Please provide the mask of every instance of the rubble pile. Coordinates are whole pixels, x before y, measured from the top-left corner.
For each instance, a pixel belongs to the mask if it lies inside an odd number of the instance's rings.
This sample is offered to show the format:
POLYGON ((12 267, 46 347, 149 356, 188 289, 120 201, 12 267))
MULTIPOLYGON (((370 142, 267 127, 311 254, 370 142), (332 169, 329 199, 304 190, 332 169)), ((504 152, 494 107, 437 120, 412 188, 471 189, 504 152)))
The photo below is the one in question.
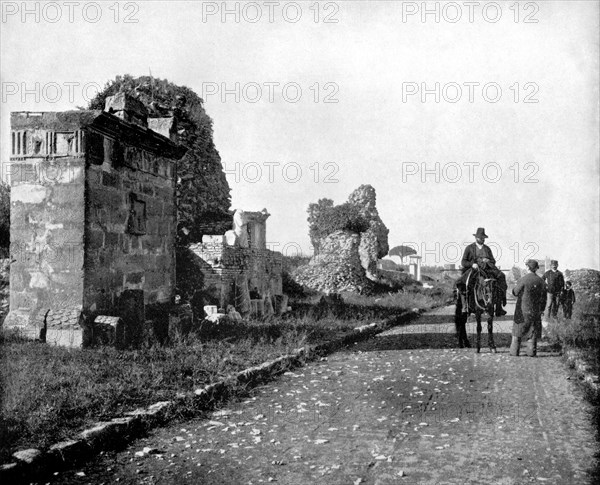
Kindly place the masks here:
POLYGON ((370 293, 372 282, 367 278, 359 256, 360 234, 341 230, 333 233, 322 240, 320 253, 311 259, 308 265, 298 267, 291 276, 299 284, 328 294, 342 292, 370 293))
POLYGON ((389 249, 388 238, 389 231, 381 219, 376 207, 376 196, 375 189, 370 185, 362 185, 351 193, 348 199, 348 204, 355 207, 363 218, 369 224, 367 229, 359 233, 344 229, 338 230, 320 239, 319 248, 319 253, 313 257, 308 265, 297 268, 291 276, 298 284, 327 293, 349 292, 370 293, 374 286, 373 282, 380 282, 381 278, 377 269, 377 261, 388 254, 389 249))

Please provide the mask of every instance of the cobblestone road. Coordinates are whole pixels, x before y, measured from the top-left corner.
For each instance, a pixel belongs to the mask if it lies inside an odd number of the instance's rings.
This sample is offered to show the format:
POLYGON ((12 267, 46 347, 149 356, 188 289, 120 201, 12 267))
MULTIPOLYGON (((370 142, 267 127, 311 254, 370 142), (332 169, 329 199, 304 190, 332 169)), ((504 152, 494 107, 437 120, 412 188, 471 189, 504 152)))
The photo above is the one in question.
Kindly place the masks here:
MULTIPOLYGON (((537 359, 508 356, 510 315, 495 323, 497 355, 484 348, 478 356, 473 349, 456 349, 451 308, 443 308, 424 315, 412 325, 397 328, 282 376, 276 381, 256 389, 251 397, 214 413, 209 418, 161 429, 122 452, 109 454, 84 468, 55 475, 55 483, 226 484, 479 484, 591 484, 588 472, 595 464, 596 443, 588 414, 589 408, 557 353, 541 351, 537 359)), ((474 324, 470 322, 467 329, 474 332, 474 324)))

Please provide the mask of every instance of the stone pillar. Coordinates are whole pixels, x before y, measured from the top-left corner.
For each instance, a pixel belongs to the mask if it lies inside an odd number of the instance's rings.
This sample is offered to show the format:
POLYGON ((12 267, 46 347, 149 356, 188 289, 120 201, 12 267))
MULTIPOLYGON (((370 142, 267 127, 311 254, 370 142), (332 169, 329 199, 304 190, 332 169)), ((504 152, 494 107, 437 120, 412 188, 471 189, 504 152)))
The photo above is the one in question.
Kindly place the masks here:
POLYGON ((409 258, 409 264, 410 272, 414 279, 418 281, 422 281, 421 274, 421 257, 416 255, 411 255, 409 258))

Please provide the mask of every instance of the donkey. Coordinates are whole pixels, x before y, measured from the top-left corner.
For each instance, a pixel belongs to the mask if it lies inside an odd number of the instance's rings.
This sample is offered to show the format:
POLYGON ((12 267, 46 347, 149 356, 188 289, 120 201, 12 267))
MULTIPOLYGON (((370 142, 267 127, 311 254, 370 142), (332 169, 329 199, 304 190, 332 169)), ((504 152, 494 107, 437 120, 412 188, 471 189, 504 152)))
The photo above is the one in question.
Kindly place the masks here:
POLYGON ((467 347, 471 347, 466 332, 466 324, 468 317, 471 313, 475 314, 477 326, 476 349, 477 353, 480 353, 481 347, 481 339, 482 327, 481 322, 483 313, 487 313, 488 339, 488 344, 492 352, 497 352, 493 336, 493 325, 494 311, 496 304, 500 298, 497 288, 496 280, 488 277, 483 269, 471 269, 467 281, 467 311, 463 312, 462 303, 462 299, 458 293, 458 289, 455 289, 456 294, 455 325, 459 346, 460 348, 467 347))

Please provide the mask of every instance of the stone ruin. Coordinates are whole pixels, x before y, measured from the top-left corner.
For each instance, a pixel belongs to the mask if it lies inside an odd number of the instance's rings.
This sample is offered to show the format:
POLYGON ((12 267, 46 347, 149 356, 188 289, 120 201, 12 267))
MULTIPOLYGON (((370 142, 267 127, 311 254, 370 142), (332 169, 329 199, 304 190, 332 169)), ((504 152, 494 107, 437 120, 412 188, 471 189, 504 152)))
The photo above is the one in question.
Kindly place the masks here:
POLYGON ((212 306, 223 309, 226 313, 230 305, 244 317, 252 316, 259 317, 281 314, 287 310, 287 299, 282 292, 282 257, 281 253, 268 250, 266 242, 266 221, 270 215, 265 208, 260 212, 251 212, 237 209, 233 217, 233 228, 222 235, 207 235, 203 237, 202 243, 190 245, 192 252, 202 260, 205 292, 212 301, 212 306))
POLYGON ((9 166, 11 186, 11 239, 10 312, 3 327, 18 329, 23 335, 62 345, 75 346, 92 343, 107 325, 131 342, 138 341, 147 323, 145 313, 148 306, 169 308, 175 288, 176 163, 187 151, 175 142, 174 121, 169 119, 149 120, 146 107, 135 98, 120 93, 106 99, 105 111, 85 110, 61 112, 16 112, 11 115, 11 153, 9 166))
POLYGON ((340 230, 328 235, 321 240, 319 253, 312 258, 308 265, 297 268, 292 275, 293 279, 299 284, 328 294, 342 292, 348 292, 369 293, 379 278, 377 267, 378 260, 385 256, 389 252, 388 237, 389 231, 384 224, 379 215, 376 206, 376 196, 375 189, 369 185, 362 185, 350 194, 348 202, 358 208, 360 213, 369 221, 369 226, 366 231, 359 233, 348 231, 340 230))

